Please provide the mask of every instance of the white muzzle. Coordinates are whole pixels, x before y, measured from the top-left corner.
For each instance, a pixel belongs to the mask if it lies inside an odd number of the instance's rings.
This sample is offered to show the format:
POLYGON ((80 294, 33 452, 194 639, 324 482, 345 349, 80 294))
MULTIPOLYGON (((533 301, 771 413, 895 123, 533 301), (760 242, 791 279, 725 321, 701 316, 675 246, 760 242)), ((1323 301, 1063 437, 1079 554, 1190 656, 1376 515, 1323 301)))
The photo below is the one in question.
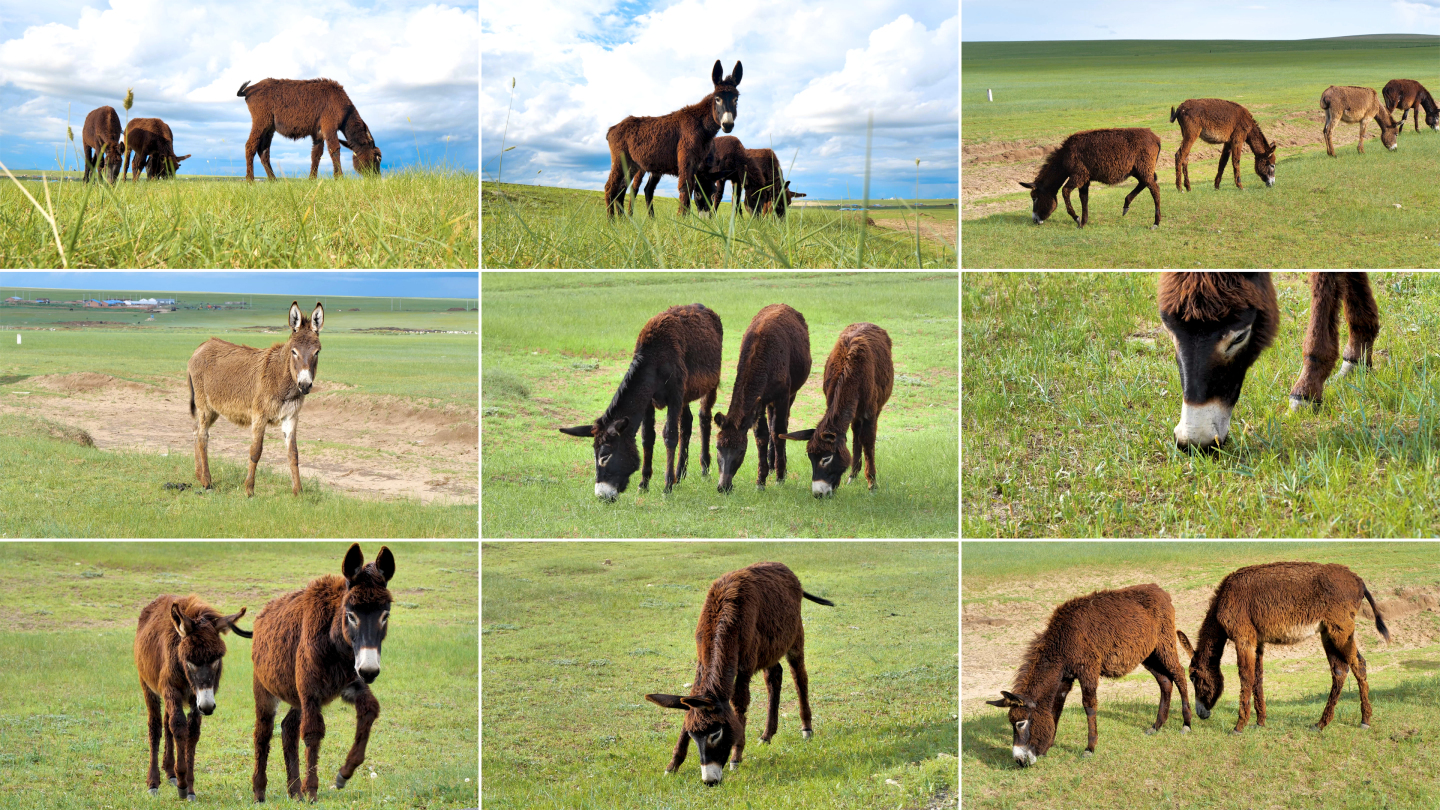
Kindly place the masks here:
POLYGON ((196 692, 196 704, 198 709, 203 713, 208 714, 212 712, 216 706, 213 689, 206 689, 196 692))
POLYGON ((828 482, 821 480, 812 481, 812 494, 817 497, 828 495, 832 493, 833 489, 828 482))
POLYGON ((595 495, 600 498, 608 500, 613 500, 618 496, 618 491, 614 486, 607 483, 597 482, 595 486, 595 495))
POLYGON ((723 765, 715 763, 701 765, 702 780, 705 784, 710 785, 718 784, 722 781, 724 773, 723 765))
POLYGON ((1223 443, 1227 437, 1231 416, 1231 408, 1219 402, 1213 402, 1202 405, 1193 405, 1182 402, 1182 411, 1180 420, 1174 430, 1175 440, 1180 446, 1218 444, 1223 443))
POLYGON ((1034 764, 1037 759, 1036 755, 1033 750, 1027 747, 1019 746, 1012 746, 1012 752, 1014 760, 1022 767, 1027 767, 1034 764))
POLYGON ((378 648, 368 647, 363 647, 356 651, 355 662, 355 666, 357 673, 378 673, 380 669, 380 656, 378 648))

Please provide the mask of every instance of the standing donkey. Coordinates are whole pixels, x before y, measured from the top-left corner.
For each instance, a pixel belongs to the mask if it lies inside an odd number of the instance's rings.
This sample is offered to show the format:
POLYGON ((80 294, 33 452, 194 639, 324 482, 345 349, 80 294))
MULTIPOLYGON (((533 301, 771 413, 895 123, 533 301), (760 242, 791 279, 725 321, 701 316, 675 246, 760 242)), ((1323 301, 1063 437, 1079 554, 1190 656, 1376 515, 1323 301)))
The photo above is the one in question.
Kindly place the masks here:
POLYGON ((774 469, 777 483, 783 481, 786 473, 785 445, 778 437, 788 430, 789 413, 797 393, 809 376, 812 363, 809 346, 808 326, 802 314, 786 304, 773 304, 760 309, 743 335, 729 410, 729 414, 716 412, 713 419, 719 430, 716 443, 720 474, 717 492, 731 492, 733 478, 743 462, 746 450, 746 433, 753 427, 758 459, 757 488, 764 489, 769 470, 774 469))
POLYGON ((212 338, 201 345, 189 359, 190 411, 195 423, 196 476, 206 489, 213 488, 208 463, 208 432, 221 414, 240 427, 252 428, 249 469, 245 483, 246 496, 253 496, 256 470, 262 452, 266 426, 279 423, 288 451, 294 496, 301 493, 296 430, 299 412, 315 380, 321 346, 319 336, 324 320, 323 306, 318 301, 309 319, 304 316, 295 300, 290 307, 288 320, 292 333, 288 340, 264 350, 212 338))
POLYGON ((392 597, 386 586, 395 573, 395 559, 384 545, 373 563, 365 564, 359 544, 352 544, 342 562, 343 578, 332 574, 316 578, 304 589, 273 598, 255 618, 252 651, 255 710, 253 794, 256 802, 265 802, 268 760, 276 710, 281 700, 292 707, 281 722, 282 744, 287 774, 287 793, 293 799, 305 794, 314 803, 318 789, 318 753, 325 731, 321 708, 338 697, 356 708, 357 726, 354 742, 334 781, 335 789, 343 788, 364 760, 371 728, 381 709, 369 686, 380 675, 380 652, 387 630, 392 597), (307 773, 302 787, 299 771, 298 741, 304 738, 307 773))

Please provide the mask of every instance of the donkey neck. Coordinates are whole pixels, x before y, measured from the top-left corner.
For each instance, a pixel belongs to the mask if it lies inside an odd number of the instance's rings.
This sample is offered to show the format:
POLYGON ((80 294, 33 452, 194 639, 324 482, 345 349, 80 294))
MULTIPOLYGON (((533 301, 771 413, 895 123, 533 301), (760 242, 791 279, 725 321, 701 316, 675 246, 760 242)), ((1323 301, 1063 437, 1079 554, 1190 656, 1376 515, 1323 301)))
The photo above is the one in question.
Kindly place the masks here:
POLYGON ((1025 665, 1017 675, 1013 687, 1016 693, 1028 697, 1041 706, 1048 706, 1060 688, 1065 667, 1058 657, 1038 651, 1033 651, 1033 660, 1027 660, 1025 665))
POLYGON ((1203 620, 1196 639, 1194 650, 1196 661, 1218 669, 1228 637, 1216 614, 1216 609, 1213 604, 1203 620))
POLYGON ((740 621, 738 605, 728 602, 720 605, 716 613, 701 618, 707 625, 703 643, 697 644, 699 656, 696 679, 692 687, 692 695, 711 695, 727 701, 732 697, 738 670, 739 659, 740 621))
POLYGON ((1268 151, 1269 145, 1260 127, 1257 125, 1250 129, 1247 135, 1247 143, 1254 155, 1259 156, 1268 151))
POLYGON ((703 141, 707 143, 711 142, 720 130, 720 124, 716 121, 712 111, 716 95, 712 92, 700 101, 676 111, 695 124, 703 133, 703 141))
POLYGON ((658 376, 657 362, 653 354, 642 349, 637 351, 627 372, 616 391, 602 419, 611 422, 623 416, 629 416, 631 421, 624 432, 632 435, 638 428, 645 409, 649 407, 661 386, 658 376))
POLYGON ((843 369, 827 393, 827 407, 816 428, 817 434, 832 430, 843 444, 844 433, 850 428, 858 409, 860 391, 867 381, 852 369, 843 369))
POLYGON ((749 430, 760 416, 764 405, 763 400, 770 377, 769 370, 780 366, 776 363, 755 363, 756 354, 763 354, 767 347, 760 345, 761 341, 756 340, 747 346, 742 345, 737 376, 730 403, 730 408, 727 418, 739 425, 741 431, 749 430))

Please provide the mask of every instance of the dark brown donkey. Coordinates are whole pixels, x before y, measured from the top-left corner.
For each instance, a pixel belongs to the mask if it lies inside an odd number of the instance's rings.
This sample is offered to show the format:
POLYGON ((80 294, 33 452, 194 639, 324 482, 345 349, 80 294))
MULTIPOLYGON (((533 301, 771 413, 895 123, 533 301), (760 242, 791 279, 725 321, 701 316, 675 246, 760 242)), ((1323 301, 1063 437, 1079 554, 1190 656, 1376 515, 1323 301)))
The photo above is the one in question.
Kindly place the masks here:
POLYGON ((180 799, 194 800, 195 753, 201 731, 201 715, 211 715, 216 707, 215 695, 219 687, 226 646, 220 635, 232 630, 245 639, 253 635, 234 624, 247 612, 244 606, 235 614, 224 616, 193 594, 183 597, 163 594, 146 606, 140 614, 134 646, 135 660, 147 709, 150 753, 147 786, 152 796, 158 795, 160 779, 157 757, 163 727, 165 749, 163 767, 171 785, 177 786, 180 799))
POLYGON ((1208 719, 1225 688, 1220 663, 1227 640, 1233 642, 1241 681, 1239 713, 1234 733, 1243 732, 1249 718, 1252 692, 1254 696, 1258 726, 1266 725, 1266 709, 1263 692, 1263 660, 1265 644, 1293 645, 1319 632, 1330 667, 1332 686, 1328 700, 1315 729, 1322 729, 1331 721, 1348 672, 1355 672, 1361 704, 1361 729, 1368 729, 1372 713, 1365 662, 1355 642, 1355 616, 1363 601, 1370 603, 1378 633, 1389 643, 1390 634, 1363 580, 1343 565, 1302 562, 1278 562, 1241 568, 1225 576, 1214 594, 1193 648, 1182 632, 1180 639, 1191 659, 1189 674, 1195 688, 1196 709, 1201 719, 1208 719))
POLYGON ((121 139, 122 131, 119 117, 113 107, 105 106, 91 111, 85 119, 82 131, 82 140, 85 156, 85 167, 84 182, 88 182, 93 167, 98 178, 100 174, 100 162, 103 156, 110 184, 117 181, 124 159, 121 139))
POLYGON ((817 497, 833 494, 845 470, 848 466, 852 482, 860 470, 862 453, 866 461, 866 478, 871 491, 877 486, 874 454, 878 417, 892 392, 894 375, 890 338, 884 329, 869 323, 856 323, 843 330, 825 364, 823 386, 827 404, 826 411, 815 428, 782 435, 778 439, 807 441, 807 453, 812 463, 812 493, 817 497), (846 448, 845 433, 853 431, 853 458, 846 448))
POLYGON ((665 493, 669 493, 676 482, 685 476, 693 416, 689 403, 700 399, 701 457, 702 475, 708 475, 710 462, 709 421, 718 386, 723 332, 719 316, 699 303, 691 305, 672 307, 650 319, 640 331, 631 364, 605 412, 594 423, 558 429, 564 434, 592 438, 596 468, 595 496, 612 501, 627 488, 630 477, 638 469, 642 470, 641 490, 647 490, 652 470, 655 410, 665 408, 667 415, 663 433, 667 455, 665 493), (643 467, 636 448, 635 433, 643 427, 643 467), (677 469, 675 452, 678 445, 680 453, 677 469))
POLYGON ((312 138, 312 166, 309 178, 316 179, 321 156, 328 146, 336 178, 342 176, 340 147, 351 149, 353 168, 362 175, 380 175, 382 155, 370 131, 342 86, 331 79, 292 80, 267 78, 252 85, 247 81, 240 86, 236 96, 244 98, 252 118, 252 129, 245 145, 246 181, 254 181, 253 162, 257 153, 269 180, 276 179, 269 160, 272 139, 276 133, 293 140, 312 138), (348 137, 349 141, 339 137, 340 132, 348 137))
POLYGON ((136 118, 129 121, 125 131, 125 162, 123 171, 127 178, 137 182, 142 169, 146 170, 147 179, 174 177, 180 163, 192 155, 176 156, 173 146, 173 134, 167 123, 157 118, 136 118), (133 177, 130 177, 132 155, 134 159, 133 177))
POLYGON ((1160 200, 1155 171, 1160 149, 1160 138, 1147 128, 1084 130, 1067 137, 1060 147, 1048 156, 1032 183, 1021 182, 1020 186, 1032 190, 1032 219, 1035 224, 1042 224, 1057 207, 1057 195, 1062 189, 1068 214, 1083 228, 1088 221, 1088 197, 1090 183, 1095 180, 1111 186, 1133 176, 1140 182, 1125 198, 1122 217, 1142 189, 1149 188, 1155 203, 1154 227, 1160 224, 1160 200), (1078 189, 1083 213, 1077 217, 1070 200, 1071 189, 1078 189))
POLYGON ((769 698, 766 729, 759 739, 767 745, 777 731, 783 671, 779 662, 782 657, 788 661, 798 696, 803 739, 813 736, 804 653, 804 631, 801 619, 801 598, 832 607, 834 602, 806 593, 797 577, 787 566, 777 562, 763 562, 724 575, 712 583, 698 622, 695 636, 698 661, 689 696, 647 693, 646 698, 664 708, 685 710, 686 714, 666 774, 675 773, 685 760, 692 738, 699 752, 702 780, 707 786, 721 783, 727 758, 733 772, 741 762, 745 745, 746 717, 750 701, 749 682, 755 673, 763 671, 769 698))
POLYGON ((352 544, 342 561, 342 577, 331 574, 316 578, 304 589, 272 599, 255 618, 252 651, 255 709, 253 794, 256 802, 265 801, 268 760, 276 710, 281 700, 291 707, 281 723, 281 739, 287 774, 287 793, 292 799, 304 795, 314 803, 318 789, 318 754, 325 730, 321 708, 338 697, 356 708, 357 724, 354 742, 334 781, 335 789, 343 788, 364 759, 371 729, 381 709, 369 686, 380 674, 381 646, 387 631, 392 597, 386 586, 395 573, 395 559, 383 545, 374 562, 365 565, 359 544, 352 544), (298 760, 298 740, 305 742, 306 776, 302 786, 298 760))
POLYGON ((789 413, 797 392, 808 378, 811 368, 808 327, 802 314, 785 304, 771 304, 758 312, 743 335, 728 414, 716 412, 713 419, 719 428, 716 444, 720 473, 717 491, 730 492, 736 472, 743 463, 747 445, 746 434, 753 427, 758 457, 758 487, 764 489, 770 468, 775 470, 777 483, 784 480, 786 471, 785 445, 779 437, 788 430, 789 413))
MULTIPOLYGON (((1183 449, 1216 449, 1226 441, 1233 408, 1238 400, 1246 372, 1276 335, 1279 319, 1276 295, 1269 273, 1162 273, 1157 297, 1162 322, 1175 344, 1183 394, 1181 418, 1174 431, 1176 444, 1183 449)), ((1303 369, 1289 396, 1292 411, 1304 404, 1320 405, 1326 381, 1339 358, 1339 314, 1343 303, 1350 331, 1340 376, 1360 366, 1370 367, 1374 343, 1380 327, 1378 310, 1365 273, 1310 273, 1312 303, 1303 352, 1303 369)))
POLYGON ((1025 654, 1011 691, 1001 691, 1002 697, 987 704, 1008 709, 1013 733, 1012 755, 1020 767, 1030 766, 1052 746, 1065 701, 1075 681, 1079 679, 1088 725, 1088 742, 1084 756, 1092 755, 1097 745, 1098 678, 1121 678, 1142 665, 1154 676, 1161 690, 1156 722, 1145 732, 1152 735, 1163 727, 1168 718, 1173 683, 1180 691, 1183 718, 1182 733, 1190 731, 1191 713, 1183 666, 1176 650, 1177 632, 1172 601, 1168 593, 1154 583, 1113 590, 1102 590, 1066 602, 1055 609, 1045 630, 1036 637, 1025 654))
POLYGON ((738 60, 731 75, 722 77, 723 67, 718 59, 712 69, 713 92, 699 102, 663 116, 649 117, 629 116, 606 131, 613 165, 605 187, 607 213, 612 217, 619 212, 629 178, 638 187, 637 173, 654 173, 646 189, 647 204, 653 217, 651 199, 661 174, 678 175, 679 214, 687 214, 696 173, 709 152, 712 140, 721 128, 728 134, 734 127, 739 93, 736 89, 742 78, 742 65, 738 60))
POLYGON ((728 181, 733 187, 732 202, 738 213, 741 209, 740 193, 744 186, 744 177, 748 164, 745 148, 739 139, 733 136, 721 136, 713 139, 711 148, 697 171, 693 196, 696 207, 702 210, 711 211, 717 208, 723 198, 725 185, 728 181))
POLYGON ((1275 160, 1276 144, 1268 142, 1255 119, 1244 106, 1223 99, 1204 98, 1186 100, 1177 108, 1171 108, 1170 122, 1179 121, 1183 141, 1176 155, 1176 188, 1180 190, 1183 176, 1184 190, 1191 190, 1188 173, 1189 154, 1197 138, 1207 143, 1222 145, 1219 167, 1214 183, 1217 191, 1223 177, 1227 161, 1232 161, 1236 188, 1243 188, 1241 181, 1240 158, 1243 146, 1248 144, 1253 154, 1255 172, 1267 186, 1273 186, 1275 181, 1275 160))
POLYGON ((1408 79, 1396 79, 1388 82, 1382 90, 1382 94, 1387 112, 1391 114, 1398 108, 1403 111, 1398 125, 1401 130, 1407 117, 1413 111, 1415 132, 1419 130, 1421 110, 1425 112, 1425 123, 1434 130, 1440 130, 1440 108, 1427 89, 1417 81, 1408 79))
POLYGON ((783 218, 790 197, 780 192, 788 187, 788 182, 784 179, 778 156, 772 149, 745 149, 747 161, 744 185, 746 194, 745 205, 752 215, 758 211, 766 213, 774 212, 776 216, 783 218))

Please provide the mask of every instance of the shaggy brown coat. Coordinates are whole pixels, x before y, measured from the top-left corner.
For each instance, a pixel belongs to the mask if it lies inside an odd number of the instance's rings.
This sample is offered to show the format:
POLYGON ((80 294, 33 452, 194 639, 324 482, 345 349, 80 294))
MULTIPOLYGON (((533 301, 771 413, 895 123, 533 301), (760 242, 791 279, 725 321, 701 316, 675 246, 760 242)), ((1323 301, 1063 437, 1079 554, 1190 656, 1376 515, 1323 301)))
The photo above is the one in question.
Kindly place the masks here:
POLYGON ((804 631, 801 619, 801 598, 831 607, 835 603, 805 592, 796 574, 779 562, 763 562, 724 575, 711 583, 695 634, 698 662, 689 696, 646 694, 647 699, 663 707, 687 711, 666 774, 676 772, 686 758, 691 738, 695 740, 702 764, 702 778, 708 785, 721 781, 727 755, 733 771, 742 760, 745 743, 746 716, 750 701, 749 681, 756 672, 764 672, 769 699, 766 729, 759 739, 767 744, 777 731, 782 672, 780 658, 787 659, 798 696, 803 738, 812 737, 812 718, 808 698, 808 678, 804 657, 804 631))
POLYGON ((721 320, 715 312, 698 304, 672 307, 650 319, 640 331, 631 364, 605 412, 594 423, 558 429, 565 434, 580 437, 593 437, 597 496, 611 501, 627 488, 630 476, 639 468, 642 475, 640 490, 646 490, 651 477, 655 411, 662 408, 668 412, 663 430, 667 455, 665 492, 669 493, 676 482, 685 476, 693 416, 689 403, 700 399, 701 457, 702 475, 708 475, 710 463, 710 414, 717 395, 723 335, 721 320), (636 448, 635 433, 643 427, 643 466, 636 448), (678 469, 675 457, 677 445, 680 450, 678 469))
POLYGON ((1381 138, 1383 146, 1392 151, 1397 148, 1398 126, 1393 120, 1373 89, 1367 87, 1345 86, 1332 86, 1322 93, 1321 105, 1326 117, 1323 133, 1329 156, 1336 157, 1330 135, 1337 122, 1360 124, 1357 151, 1362 154, 1367 120, 1373 118, 1381 128, 1381 138))
POLYGON ((162 594, 140 612, 134 646, 134 657, 147 710, 150 757, 146 784, 152 796, 158 795, 161 773, 156 761, 163 727, 165 749, 163 767, 170 783, 177 787, 180 799, 194 799, 195 753, 201 730, 201 716, 214 712, 214 694, 218 692, 226 646, 220 635, 232 630, 244 639, 252 636, 235 624, 247 612, 245 607, 226 617, 193 594, 183 597, 162 594))
POLYGON ((1406 118, 1413 110, 1415 131, 1419 132, 1421 110, 1424 110, 1426 124, 1435 130, 1440 130, 1440 108, 1427 89, 1417 81, 1408 79, 1396 79, 1388 82, 1382 90, 1386 111, 1391 114, 1397 107, 1403 111, 1398 126, 1402 130, 1406 118))
POLYGON ((292 332, 287 342, 273 344, 268 350, 239 345, 213 338, 202 344, 192 355, 186 368, 190 387, 190 411, 195 423, 196 477, 206 489, 213 487, 208 464, 208 431, 220 415, 239 426, 252 428, 249 468, 245 484, 246 496, 253 496, 256 470, 262 453, 266 426, 279 424, 285 440, 292 478, 292 493, 298 496, 301 491, 296 433, 298 416, 318 372, 318 358, 321 347, 319 335, 324 321, 323 305, 318 302, 309 318, 302 314, 297 302, 293 302, 287 319, 292 332))
POLYGON ((1182 734, 1190 731, 1191 711, 1182 665, 1176 649, 1177 632, 1171 596, 1154 583, 1113 590, 1103 590, 1070 600, 1055 609, 1045 630, 1034 639, 1025 655, 1010 692, 1002 691, 1002 698, 987 704, 1008 709, 1014 736, 1012 751, 1017 764, 1025 768, 1050 749, 1066 698, 1078 678, 1088 723, 1087 756, 1094 753, 1097 741, 1098 678, 1121 678, 1142 665, 1155 677, 1161 691, 1157 718, 1146 734, 1156 733, 1167 721, 1173 684, 1179 687, 1183 717, 1182 734))
POLYGON ((246 181, 254 181, 253 163, 257 152, 269 180, 276 179, 269 160, 272 140, 275 133, 292 140, 312 138, 312 166, 309 178, 316 179, 321 156, 328 146, 336 177, 342 177, 340 146, 352 150, 352 166, 358 173, 379 176, 382 157, 370 131, 342 86, 331 79, 292 80, 267 78, 252 85, 247 81, 240 86, 236 96, 244 98, 252 118, 252 129, 245 145, 246 181), (341 132, 350 140, 338 137, 341 132))
POLYGON ((713 92, 699 102, 663 116, 647 117, 629 116, 608 130, 606 136, 612 159, 611 172, 604 189, 608 216, 618 214, 625 192, 627 174, 638 188, 638 173, 655 173, 647 187, 647 206, 660 174, 678 175, 679 214, 687 214, 696 173, 709 152, 712 140, 721 128, 730 133, 737 111, 738 89, 744 69, 738 60, 731 75, 722 77, 723 69, 718 59, 712 69, 713 92))
POLYGON ((696 206, 702 210, 715 210, 723 198, 726 181, 733 186, 732 199, 738 210, 743 210, 740 206, 740 191, 744 186, 744 177, 748 166, 747 151, 739 139, 733 136, 721 136, 713 139, 710 151, 697 171, 694 199, 696 206))
MULTIPOLYGON (((790 181, 786 180, 784 183, 784 200, 782 204, 782 211, 796 198, 809 196, 805 193, 795 192, 789 189, 790 181)), ((774 201, 767 201, 764 205, 762 212, 768 214, 772 212, 774 201)))
POLYGON ((1170 121, 1179 121, 1182 137, 1182 144, 1176 154, 1176 189, 1180 190, 1183 176, 1184 190, 1189 191, 1188 163, 1191 149, 1197 138, 1212 144, 1223 144, 1218 171, 1213 184, 1218 191, 1228 161, 1232 161, 1236 188, 1243 188, 1239 164, 1243 146, 1248 144, 1253 152, 1255 173, 1269 186, 1273 186, 1275 179, 1275 153, 1277 145, 1267 141, 1257 122, 1244 106, 1222 99, 1187 99, 1177 108, 1172 107, 1170 121))
POLYGON ((1155 206, 1154 226, 1158 227, 1161 218, 1159 193, 1155 173, 1160 147, 1160 138, 1147 128, 1124 128, 1082 131, 1069 136, 1056 151, 1048 156, 1032 183, 1020 182, 1021 186, 1032 190, 1032 220, 1037 224, 1043 223, 1057 207, 1056 194, 1063 189, 1067 212, 1082 229, 1088 221, 1088 196, 1090 182, 1097 181, 1110 185, 1119 183, 1128 177, 1134 177, 1140 182, 1125 198, 1122 215, 1126 214, 1134 198, 1146 187, 1151 191, 1155 206), (1070 200, 1071 189, 1078 189, 1083 213, 1077 217, 1070 200))
POLYGON ((267 770, 275 714, 281 700, 291 707, 282 721, 282 746, 286 767, 288 796, 315 801, 318 789, 318 753, 326 730, 321 708, 338 697, 356 708, 357 726, 354 742, 336 776, 335 788, 342 788, 364 760, 371 728, 381 708, 369 686, 379 674, 380 647, 387 629, 392 596, 386 586, 395 573, 395 559, 385 546, 371 563, 365 564, 358 544, 352 544, 342 563, 342 576, 326 575, 312 580, 305 589, 282 595, 268 602, 254 620, 252 654, 256 720, 254 733, 255 767, 251 780, 255 802, 264 802, 268 783, 267 770), (306 774, 303 786, 299 774, 298 741, 305 742, 306 774))
POLYGON ((777 191, 786 188, 788 181, 784 180, 779 158, 772 149, 745 149, 746 158, 745 187, 745 205, 752 215, 759 211, 768 212, 772 210, 778 217, 784 217, 787 198, 781 196, 777 191))
POLYGON ((790 409, 797 393, 809 376, 811 369, 808 326, 802 314, 785 304, 771 304, 758 312, 743 335, 728 414, 716 412, 713 419, 719 428, 716 445, 720 463, 719 492, 730 492, 735 474, 743 463, 746 449, 746 433, 753 427, 758 457, 757 487, 764 488, 770 468, 775 470, 777 483, 784 480, 786 471, 785 445, 778 437, 787 432, 790 409))
POLYGON ((1265 726, 1266 712, 1263 691, 1263 660, 1265 644, 1295 644, 1319 631, 1330 666, 1333 687, 1316 729, 1323 729, 1331 720, 1348 671, 1354 670, 1361 702, 1361 729, 1368 728, 1372 713, 1365 662, 1355 642, 1355 615, 1363 599, 1370 604, 1377 632, 1389 643, 1389 632, 1364 581, 1343 565, 1302 562, 1278 562, 1241 568, 1227 575, 1215 591, 1193 648, 1182 632, 1180 641, 1192 658, 1189 670, 1195 689, 1197 713, 1206 720, 1223 692, 1224 682, 1219 663, 1227 640, 1234 643, 1241 682, 1239 714, 1234 732, 1243 731, 1249 719, 1251 694, 1255 699, 1258 726, 1265 726))
POLYGON ((99 161, 103 153, 109 181, 113 184, 117 181, 124 159, 120 119, 113 107, 105 106, 91 111, 85 119, 82 131, 82 140, 85 156, 85 170, 83 181, 88 182, 93 168, 99 177, 99 161))
POLYGON ((173 135, 169 125, 159 118, 138 118, 130 120, 126 128, 124 141, 125 161, 123 172, 128 178, 137 182, 142 168, 146 170, 147 179, 173 177, 181 162, 192 155, 176 156, 173 146, 173 135), (130 175, 132 153, 134 157, 133 179, 130 175))

